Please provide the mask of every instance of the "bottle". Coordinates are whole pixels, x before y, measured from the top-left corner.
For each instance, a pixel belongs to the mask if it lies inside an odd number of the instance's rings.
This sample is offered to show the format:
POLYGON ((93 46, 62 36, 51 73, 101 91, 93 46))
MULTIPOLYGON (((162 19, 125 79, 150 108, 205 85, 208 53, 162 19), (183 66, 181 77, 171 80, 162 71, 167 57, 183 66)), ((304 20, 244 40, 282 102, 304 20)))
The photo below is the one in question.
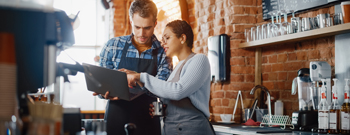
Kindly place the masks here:
POLYGON ((344 134, 350 134, 350 122, 349 124, 350 118, 350 108, 349 104, 350 96, 349 98, 350 94, 349 96, 350 91, 349 84, 349 79, 345 79, 345 82, 346 86, 345 84, 344 97, 344 103, 342 104, 341 111, 341 124, 340 129, 341 127, 341 133, 344 134))
POLYGON ((277 100, 275 103, 275 115, 283 115, 283 102, 281 100, 277 100))
POLYGON ((322 79, 322 85, 323 83, 321 90, 321 100, 318 106, 319 110, 318 111, 318 133, 328 133, 329 125, 329 106, 327 102, 326 91, 325 83, 325 79, 322 79))
POLYGON ((337 83, 337 79, 333 79, 334 83, 334 86, 332 88, 332 103, 329 109, 330 109, 329 116, 329 133, 335 134, 339 133, 340 125, 340 113, 341 107, 338 101, 337 89, 336 85, 337 83))

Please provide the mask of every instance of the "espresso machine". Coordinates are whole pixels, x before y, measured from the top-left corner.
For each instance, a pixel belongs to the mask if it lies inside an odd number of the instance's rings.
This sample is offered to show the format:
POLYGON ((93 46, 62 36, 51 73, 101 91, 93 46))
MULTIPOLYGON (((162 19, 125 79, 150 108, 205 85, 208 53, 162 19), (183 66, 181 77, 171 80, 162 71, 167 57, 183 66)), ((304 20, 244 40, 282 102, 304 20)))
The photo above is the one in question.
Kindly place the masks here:
POLYGON ((294 95, 298 92, 299 107, 299 111, 293 112, 292 115, 292 124, 296 127, 295 130, 311 131, 312 128, 316 126, 317 128, 318 116, 318 112, 313 109, 314 103, 313 105, 312 98, 313 96, 310 87, 311 85, 310 72, 309 68, 303 68, 298 70, 298 76, 293 80, 292 89, 292 93, 290 94, 294 95))
MULTIPOLYGON (((310 62, 310 78, 314 85, 312 89, 314 90, 312 90, 315 94, 313 95, 319 95, 321 87, 319 86, 321 79, 325 79, 325 83, 326 91, 327 101, 329 105, 332 103, 331 88, 331 66, 325 61, 314 61, 310 62)), ((314 97, 315 106, 314 106, 316 110, 318 110, 317 106, 320 100, 321 100, 320 96, 316 96, 318 97, 314 97), (317 102, 316 100, 317 98, 317 102)))

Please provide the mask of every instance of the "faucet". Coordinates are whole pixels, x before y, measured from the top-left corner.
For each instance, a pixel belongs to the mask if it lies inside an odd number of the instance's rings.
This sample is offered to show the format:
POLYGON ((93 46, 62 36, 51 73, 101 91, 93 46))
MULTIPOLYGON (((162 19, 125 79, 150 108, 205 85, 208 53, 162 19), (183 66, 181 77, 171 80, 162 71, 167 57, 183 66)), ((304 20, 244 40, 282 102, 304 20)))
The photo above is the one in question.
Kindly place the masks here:
POLYGON ((271 98, 270 93, 267 88, 261 85, 257 85, 251 89, 250 94, 253 95, 256 89, 260 88, 265 92, 267 93, 268 109, 269 117, 270 117, 269 122, 270 122, 272 117, 271 110, 271 98))

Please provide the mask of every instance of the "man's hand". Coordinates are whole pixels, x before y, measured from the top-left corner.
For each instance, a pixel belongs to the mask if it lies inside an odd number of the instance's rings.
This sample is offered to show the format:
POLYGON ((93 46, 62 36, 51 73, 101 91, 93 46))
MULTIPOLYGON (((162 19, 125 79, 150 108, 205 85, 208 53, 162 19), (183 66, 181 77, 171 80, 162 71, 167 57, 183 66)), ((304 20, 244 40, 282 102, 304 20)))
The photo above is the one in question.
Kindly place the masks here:
POLYGON ((115 97, 109 96, 109 91, 108 91, 103 95, 104 94, 95 93, 94 91, 93 96, 95 96, 100 95, 106 99, 113 100, 119 100, 119 97, 115 97))

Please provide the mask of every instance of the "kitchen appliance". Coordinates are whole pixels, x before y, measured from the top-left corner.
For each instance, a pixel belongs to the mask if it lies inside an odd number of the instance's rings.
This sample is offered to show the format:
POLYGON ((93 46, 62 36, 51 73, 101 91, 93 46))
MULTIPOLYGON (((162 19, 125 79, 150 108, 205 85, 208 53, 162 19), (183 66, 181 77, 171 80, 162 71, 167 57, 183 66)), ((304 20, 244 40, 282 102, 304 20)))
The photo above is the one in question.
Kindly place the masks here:
MULTIPOLYGON (((316 89, 318 89, 318 95, 320 95, 320 91, 319 82, 322 80, 320 79, 325 79, 325 83, 327 100, 328 104, 331 104, 331 98, 332 100, 331 91, 331 67, 327 62, 323 61, 313 61, 311 62, 310 63, 310 77, 311 81, 313 81, 316 85, 316 89)), ((320 98, 319 96, 317 98, 319 103, 321 99, 320 98)), ((317 110, 317 105, 316 108, 315 106, 316 110, 317 110)), ((316 95, 316 93, 313 94, 316 95)), ((313 85, 312 87, 314 87, 313 85)))
POLYGON ((311 110, 312 106, 313 106, 312 104, 310 92, 311 81, 309 75, 309 68, 301 68, 303 69, 299 69, 297 77, 293 79, 292 88, 292 95, 295 95, 298 90, 299 109, 300 110, 311 110))
MULTIPOLYGON (((228 81, 230 76, 230 53, 229 44, 230 44, 228 35, 224 34, 220 34, 222 35, 213 36, 209 37, 208 40, 208 57, 211 69, 211 73, 212 81, 219 82, 221 82, 228 81)), ((253 31, 250 32, 253 33, 253 31)))
POLYGON ((298 90, 299 110, 300 111, 293 112, 292 115, 292 124, 296 127, 295 129, 301 130, 305 130, 309 131, 315 126, 317 126, 318 118, 318 112, 313 110, 312 98, 310 86, 311 86, 311 82, 310 75, 309 77, 310 72, 309 68, 303 68, 298 70, 298 76, 293 80, 292 89, 292 95, 295 95, 298 90))

